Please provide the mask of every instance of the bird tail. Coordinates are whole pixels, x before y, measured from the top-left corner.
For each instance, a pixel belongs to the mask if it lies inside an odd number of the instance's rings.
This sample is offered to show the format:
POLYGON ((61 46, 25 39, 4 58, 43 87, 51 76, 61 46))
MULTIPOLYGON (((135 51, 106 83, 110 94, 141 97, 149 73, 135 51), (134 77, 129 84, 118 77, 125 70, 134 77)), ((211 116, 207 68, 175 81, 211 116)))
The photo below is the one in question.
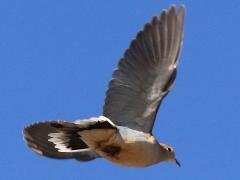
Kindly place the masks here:
POLYGON ((80 161, 87 161, 95 159, 99 156, 94 150, 87 145, 83 139, 80 134, 85 131, 89 132, 95 129, 116 129, 115 125, 109 120, 103 119, 105 118, 94 118, 83 120, 79 120, 72 123, 64 121, 52 121, 42 122, 36 123, 25 128, 23 132, 25 140, 28 146, 35 152, 40 155, 52 158, 63 159, 67 159, 74 158, 80 161))

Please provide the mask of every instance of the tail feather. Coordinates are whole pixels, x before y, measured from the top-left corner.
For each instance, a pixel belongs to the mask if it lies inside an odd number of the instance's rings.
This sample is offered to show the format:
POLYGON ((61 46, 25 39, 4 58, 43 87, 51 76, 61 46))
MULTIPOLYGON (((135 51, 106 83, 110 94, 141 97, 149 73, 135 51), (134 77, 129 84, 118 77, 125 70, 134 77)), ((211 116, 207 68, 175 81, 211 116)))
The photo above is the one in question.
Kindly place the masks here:
POLYGON ((28 146, 37 154, 51 158, 60 159, 69 159, 74 158, 80 161, 87 161, 95 159, 97 157, 99 157, 97 153, 89 148, 76 134, 72 134, 68 133, 69 134, 59 132, 56 128, 51 125, 51 123, 58 123, 62 121, 52 121, 48 122, 41 122, 33 124, 23 129, 24 138, 28 146), (60 149, 56 147, 57 141, 59 143, 58 146, 62 143, 62 146, 65 147, 64 143, 67 144, 66 149, 68 150, 64 152, 59 150, 60 149), (56 142, 54 144, 51 140, 51 138, 55 138, 56 142))
POLYGON ((63 153, 58 151, 53 143, 48 141, 49 137, 48 134, 51 133, 57 133, 56 129, 52 127, 51 126, 49 122, 41 122, 29 126, 25 128, 23 132, 25 140, 28 146, 36 153, 47 157, 61 159, 65 159, 72 158, 72 155, 69 153, 63 153))
POLYGON ((46 156, 51 158, 64 159, 74 158, 80 161, 87 161, 92 160, 100 156, 85 143, 86 139, 93 140, 91 139, 101 138, 100 134, 103 138, 110 133, 104 133, 109 131, 115 131, 117 128, 110 120, 104 117, 100 117, 98 118, 92 118, 85 120, 79 121, 79 120, 72 123, 64 121, 52 121, 36 123, 25 128, 23 132, 27 145, 35 152, 40 155, 46 156), (90 139, 89 136, 93 136, 90 139))
POLYGON ((67 122, 59 121, 53 121, 55 122, 50 122, 51 127, 54 127, 57 132, 51 133, 48 134, 49 138, 48 141, 53 142, 51 143, 55 144, 55 148, 58 149, 59 152, 76 152, 80 150, 89 148, 84 142, 81 138, 78 133, 79 131, 79 129, 75 124, 67 122))
POLYGON ((51 133, 48 135, 52 138, 48 139, 55 144, 55 148, 59 149, 60 152, 75 152, 81 149, 84 145, 88 146, 86 147, 87 149, 89 144, 93 149, 94 147, 92 145, 99 141, 106 139, 110 136, 115 132, 117 128, 108 118, 101 116, 100 117, 92 118, 84 120, 79 120, 72 123, 61 121, 55 122, 51 122, 51 126, 55 128, 59 132, 57 133, 51 133), (79 139, 81 139, 83 144, 80 144, 79 139))

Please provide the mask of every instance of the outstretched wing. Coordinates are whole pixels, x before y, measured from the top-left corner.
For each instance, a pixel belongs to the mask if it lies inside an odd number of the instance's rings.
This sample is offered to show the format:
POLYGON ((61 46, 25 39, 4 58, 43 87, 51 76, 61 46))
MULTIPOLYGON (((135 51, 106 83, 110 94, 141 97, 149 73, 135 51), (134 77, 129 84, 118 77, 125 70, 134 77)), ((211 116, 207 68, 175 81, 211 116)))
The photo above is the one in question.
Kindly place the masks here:
POLYGON ((153 17, 152 22, 146 24, 143 30, 138 33, 136 38, 131 43, 129 48, 125 53, 123 57, 119 62, 117 69, 113 73, 113 78, 109 84, 109 88, 106 93, 105 103, 103 110, 103 115, 107 117, 117 125, 122 126, 126 126, 130 128, 145 132, 151 132, 159 106, 163 98, 167 94, 175 79, 177 62, 180 50, 182 45, 184 13, 185 9, 182 5, 177 12, 176 6, 171 6, 168 11, 164 10, 159 17, 153 17))

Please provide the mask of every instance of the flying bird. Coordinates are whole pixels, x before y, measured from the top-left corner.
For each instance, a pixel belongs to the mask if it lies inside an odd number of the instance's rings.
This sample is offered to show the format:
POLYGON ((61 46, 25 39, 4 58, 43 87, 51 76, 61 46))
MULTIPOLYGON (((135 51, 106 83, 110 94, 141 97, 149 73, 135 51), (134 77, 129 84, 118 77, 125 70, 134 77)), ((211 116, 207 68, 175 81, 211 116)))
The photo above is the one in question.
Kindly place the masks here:
POLYGON ((119 165, 131 167, 145 167, 164 161, 177 163, 180 167, 180 163, 176 159, 174 150, 171 146, 159 142, 152 133, 152 130, 160 104, 171 88, 176 77, 178 60, 182 44, 183 36, 183 28, 185 7, 182 4, 178 9, 173 5, 167 10, 163 10, 160 15, 152 18, 151 22, 146 24, 142 30, 137 35, 123 55, 118 64, 117 69, 113 71, 112 79, 109 83, 103 108, 102 116, 87 119, 79 120, 72 122, 56 120, 35 123, 24 128, 23 132, 26 143, 34 152, 40 155, 52 158, 61 159, 76 159, 80 161, 89 161, 101 157, 119 165))

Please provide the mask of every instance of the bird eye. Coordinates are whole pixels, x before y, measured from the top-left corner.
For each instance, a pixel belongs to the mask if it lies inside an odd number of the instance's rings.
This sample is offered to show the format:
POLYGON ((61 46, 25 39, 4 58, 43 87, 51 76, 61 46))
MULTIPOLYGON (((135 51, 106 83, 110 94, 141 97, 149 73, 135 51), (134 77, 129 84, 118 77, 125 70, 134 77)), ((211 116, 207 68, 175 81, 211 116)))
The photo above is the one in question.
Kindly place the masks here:
POLYGON ((172 152, 172 149, 168 147, 169 148, 167 148, 169 152, 172 152))

